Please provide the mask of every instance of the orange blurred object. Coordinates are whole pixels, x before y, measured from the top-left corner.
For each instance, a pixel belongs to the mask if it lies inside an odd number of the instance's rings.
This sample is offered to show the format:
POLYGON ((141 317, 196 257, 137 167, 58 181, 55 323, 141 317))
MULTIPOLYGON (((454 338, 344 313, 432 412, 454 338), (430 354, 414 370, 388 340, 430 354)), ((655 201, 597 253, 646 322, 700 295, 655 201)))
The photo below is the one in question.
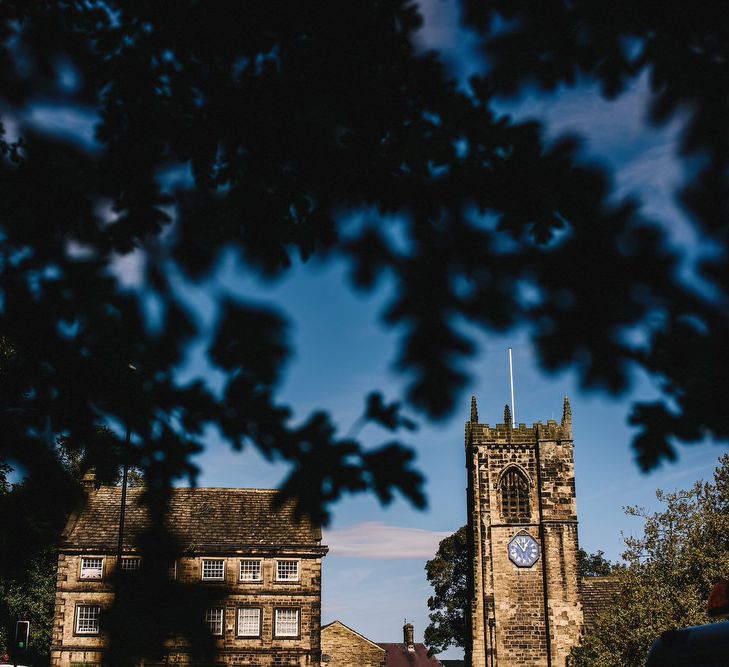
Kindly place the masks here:
POLYGON ((712 587, 709 594, 707 605, 708 614, 712 619, 719 618, 729 618, 729 580, 718 580, 712 587))

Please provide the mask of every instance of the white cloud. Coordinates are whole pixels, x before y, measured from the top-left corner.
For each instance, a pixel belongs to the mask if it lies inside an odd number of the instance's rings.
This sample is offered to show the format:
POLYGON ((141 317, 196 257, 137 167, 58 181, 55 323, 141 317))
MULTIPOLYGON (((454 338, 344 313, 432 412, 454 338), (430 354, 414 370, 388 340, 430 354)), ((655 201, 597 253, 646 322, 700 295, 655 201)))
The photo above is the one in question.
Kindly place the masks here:
POLYGON ((373 521, 355 524, 346 528, 324 531, 324 541, 330 548, 329 556, 381 560, 422 559, 431 559, 437 550, 439 542, 450 534, 449 532, 431 531, 421 529, 392 526, 373 521))

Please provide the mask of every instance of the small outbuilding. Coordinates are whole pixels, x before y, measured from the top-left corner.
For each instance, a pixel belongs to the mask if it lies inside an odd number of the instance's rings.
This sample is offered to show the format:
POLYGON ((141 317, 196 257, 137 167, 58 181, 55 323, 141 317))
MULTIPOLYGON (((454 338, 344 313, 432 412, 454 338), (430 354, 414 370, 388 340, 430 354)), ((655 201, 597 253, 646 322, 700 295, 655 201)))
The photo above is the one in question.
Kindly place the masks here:
POLYGON ((386 651, 378 645, 337 620, 327 625, 323 626, 321 631, 322 667, 385 667, 386 651))
POLYGON ((442 663, 436 658, 428 655, 428 649, 423 643, 414 643, 414 629, 412 624, 406 623, 403 628, 403 643, 383 643, 373 642, 345 625, 338 620, 323 627, 321 633, 322 667, 443 667, 442 663))

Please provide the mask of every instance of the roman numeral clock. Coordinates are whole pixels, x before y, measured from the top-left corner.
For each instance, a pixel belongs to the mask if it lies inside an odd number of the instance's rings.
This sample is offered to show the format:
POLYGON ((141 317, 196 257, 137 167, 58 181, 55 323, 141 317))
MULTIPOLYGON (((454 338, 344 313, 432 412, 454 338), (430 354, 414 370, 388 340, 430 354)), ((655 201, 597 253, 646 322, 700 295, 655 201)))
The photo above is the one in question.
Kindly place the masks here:
POLYGON ((512 538, 509 542, 507 547, 509 559, 518 567, 527 568, 533 566, 539 558, 539 547, 535 540, 527 532, 523 531, 512 538))

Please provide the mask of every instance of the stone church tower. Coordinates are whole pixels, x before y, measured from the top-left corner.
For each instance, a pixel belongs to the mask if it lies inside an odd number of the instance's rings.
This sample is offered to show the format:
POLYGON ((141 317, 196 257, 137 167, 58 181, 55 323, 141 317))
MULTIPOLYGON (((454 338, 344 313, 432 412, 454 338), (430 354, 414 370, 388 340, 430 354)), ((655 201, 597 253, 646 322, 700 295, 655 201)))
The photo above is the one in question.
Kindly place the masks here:
POLYGON ((504 423, 492 427, 478 422, 476 401, 474 396, 465 430, 466 465, 468 473, 468 510, 469 548, 472 552, 471 590, 473 594, 468 619, 470 626, 470 644, 466 649, 467 664, 477 667, 564 667, 570 648, 578 643, 583 622, 578 582, 577 556, 578 544, 570 405, 565 397, 561 423, 552 420, 527 427, 524 423, 513 426, 509 407, 505 406, 504 423))

